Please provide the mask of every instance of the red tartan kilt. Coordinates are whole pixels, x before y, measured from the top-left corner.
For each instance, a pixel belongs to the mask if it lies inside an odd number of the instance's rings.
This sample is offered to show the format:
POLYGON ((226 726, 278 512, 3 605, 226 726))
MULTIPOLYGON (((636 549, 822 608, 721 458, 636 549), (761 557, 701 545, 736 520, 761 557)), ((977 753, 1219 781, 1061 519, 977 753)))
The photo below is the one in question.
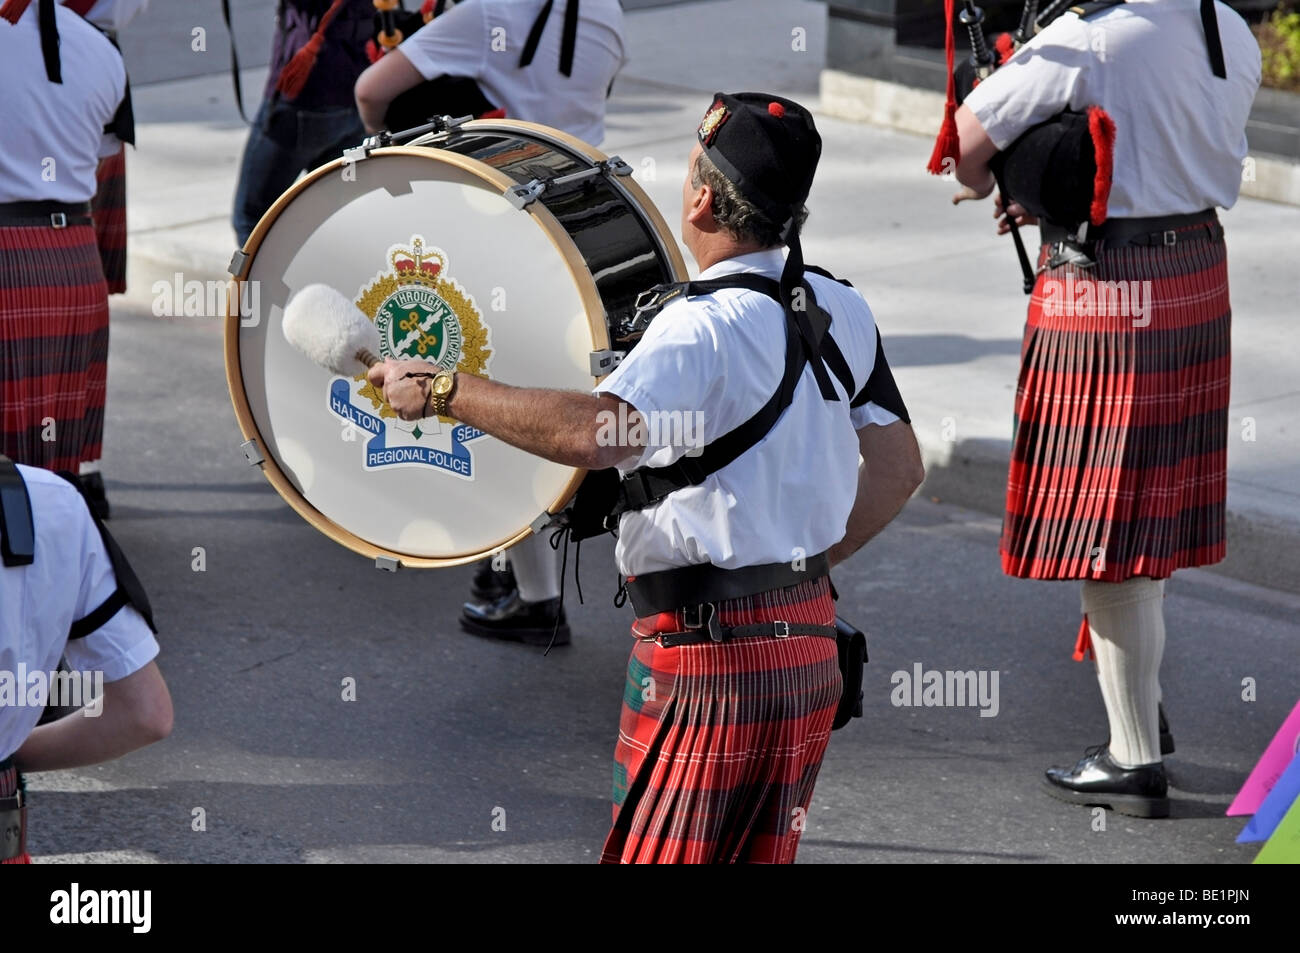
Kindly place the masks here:
POLYGON ((1226 451, 1230 374, 1230 313, 1225 244, 1221 238, 1150 247, 1098 248, 1096 268, 1085 272, 1067 265, 1041 273, 1031 301, 1023 344, 1001 553, 1005 573, 1026 578, 1122 581, 1133 576, 1165 578, 1180 568, 1216 563, 1225 556, 1226 451))
POLYGON ((25 465, 77 472, 80 462, 97 460, 101 455, 109 328, 107 293, 93 227, 86 225, 57 229, 50 227, 0 227, 0 451, 25 465))
MULTIPOLYGON (((768 637, 665 648, 653 641, 637 641, 630 660, 614 768, 614 823, 603 850, 601 863, 793 863, 841 691, 836 642, 833 638, 801 636, 782 639, 768 637)), ((719 605, 720 621, 725 626, 772 621, 833 625, 834 607, 826 577, 816 581, 719 605)), ((638 619, 632 629, 637 637, 686 631, 680 612, 638 619)))
POLYGON ((97 191, 91 202, 92 217, 103 270, 110 295, 124 293, 126 289, 126 252, 127 242, 125 145, 116 154, 100 160, 97 169, 97 191))

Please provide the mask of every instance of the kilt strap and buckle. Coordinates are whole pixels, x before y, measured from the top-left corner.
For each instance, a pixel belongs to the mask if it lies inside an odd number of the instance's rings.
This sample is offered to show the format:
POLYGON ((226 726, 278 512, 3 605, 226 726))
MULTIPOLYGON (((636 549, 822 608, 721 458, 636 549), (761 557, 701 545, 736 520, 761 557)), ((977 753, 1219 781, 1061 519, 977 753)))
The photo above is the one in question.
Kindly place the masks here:
POLYGON ((719 624, 717 608, 713 602, 687 606, 682 609, 686 632, 642 636, 640 640, 656 642, 666 648, 711 642, 722 643, 743 638, 768 637, 782 639, 794 636, 816 636, 836 638, 837 632, 835 625, 822 625, 795 623, 779 620, 728 627, 719 624))
POLYGON ((718 603, 779 590, 818 580, 829 574, 829 563, 824 552, 808 558, 797 568, 791 563, 766 564, 735 569, 725 569, 709 564, 698 564, 634 576, 627 580, 627 590, 638 617, 680 611, 685 631, 641 637, 643 641, 654 641, 665 647, 715 642, 720 643, 743 638, 768 637, 781 639, 796 636, 836 637, 836 626, 798 623, 778 620, 725 626, 719 620, 718 603))
POLYGON ((1078 230, 1073 230, 1048 222, 1041 223, 1042 243, 1049 245, 1088 245, 1104 241, 1109 246, 1136 246, 1140 247, 1167 246, 1199 241, 1216 241, 1223 237, 1223 229, 1213 208, 1194 213, 1158 217, 1109 219, 1098 226, 1088 225, 1078 230))
MULTIPOLYGON (((21 785, 13 795, 0 796, 0 860, 10 860, 26 853, 26 817, 27 807, 21 785)), ((17 773, 13 766, 12 758, 8 757, 0 761, 0 777, 11 775, 15 784, 19 785, 17 773)))
POLYGON ((74 226, 92 225, 91 211, 89 202, 75 203, 67 203, 52 201, 21 201, 0 204, 0 227, 52 227, 58 229, 74 226))

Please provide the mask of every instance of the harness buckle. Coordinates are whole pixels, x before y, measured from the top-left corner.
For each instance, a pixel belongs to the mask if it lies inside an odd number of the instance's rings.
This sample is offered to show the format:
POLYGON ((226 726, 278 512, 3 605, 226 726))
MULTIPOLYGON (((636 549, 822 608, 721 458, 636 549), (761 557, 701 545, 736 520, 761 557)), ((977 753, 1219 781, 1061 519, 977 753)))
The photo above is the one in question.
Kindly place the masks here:
POLYGON ((53 228, 60 229, 67 227, 67 215, 63 212, 54 212, 50 214, 50 223, 53 228))
POLYGON ((790 625, 788 621, 774 621, 772 624, 774 628, 773 634, 775 638, 782 639, 790 637, 790 625))
POLYGON ((706 627, 711 640, 718 643, 724 641, 722 629, 718 621, 716 607, 712 602, 685 606, 683 610, 683 623, 688 630, 698 630, 706 627), (692 622, 692 613, 695 617, 692 622))
POLYGON ((1163 234, 1163 244, 1166 246, 1174 246, 1177 242, 1177 232, 1174 230, 1166 230, 1163 234))

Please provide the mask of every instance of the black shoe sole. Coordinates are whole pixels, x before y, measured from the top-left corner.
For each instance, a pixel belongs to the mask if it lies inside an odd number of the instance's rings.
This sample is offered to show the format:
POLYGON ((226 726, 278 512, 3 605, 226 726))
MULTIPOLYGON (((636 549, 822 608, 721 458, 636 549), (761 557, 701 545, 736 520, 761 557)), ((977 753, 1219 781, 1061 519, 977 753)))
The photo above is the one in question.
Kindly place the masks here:
POLYGON ((1170 800, 1166 797, 1160 798, 1100 792, 1079 792, 1058 785, 1045 778, 1042 782, 1046 793, 1055 799, 1078 805, 1105 807, 1124 815, 1149 819, 1168 818, 1170 813, 1170 800))
POLYGON ((496 640, 520 643, 541 647, 567 645, 571 643, 571 630, 567 623, 560 624, 557 631, 554 627, 539 628, 499 627, 482 624, 461 616, 460 625, 463 631, 478 636, 496 640))

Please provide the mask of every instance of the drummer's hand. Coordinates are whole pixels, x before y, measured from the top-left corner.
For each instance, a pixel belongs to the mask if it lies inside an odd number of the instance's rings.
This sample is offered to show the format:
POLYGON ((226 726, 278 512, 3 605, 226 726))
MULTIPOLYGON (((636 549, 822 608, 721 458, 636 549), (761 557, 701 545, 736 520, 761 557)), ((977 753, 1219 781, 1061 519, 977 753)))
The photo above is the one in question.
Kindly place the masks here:
POLYGON ((423 418, 428 395, 429 377, 406 377, 409 373, 428 374, 436 372, 436 368, 428 362, 419 360, 398 361, 390 358, 369 368, 367 376, 370 383, 383 391, 384 398, 401 420, 417 420, 423 418))
POLYGON ((1038 224, 1038 219, 1027 213, 1019 203, 1013 202, 1004 210, 1002 197, 1000 193, 995 197, 994 210, 994 217, 998 220, 997 227, 997 234, 1002 235, 1010 231, 1010 221, 1008 217, 1008 212, 1018 226, 1023 227, 1038 224))

